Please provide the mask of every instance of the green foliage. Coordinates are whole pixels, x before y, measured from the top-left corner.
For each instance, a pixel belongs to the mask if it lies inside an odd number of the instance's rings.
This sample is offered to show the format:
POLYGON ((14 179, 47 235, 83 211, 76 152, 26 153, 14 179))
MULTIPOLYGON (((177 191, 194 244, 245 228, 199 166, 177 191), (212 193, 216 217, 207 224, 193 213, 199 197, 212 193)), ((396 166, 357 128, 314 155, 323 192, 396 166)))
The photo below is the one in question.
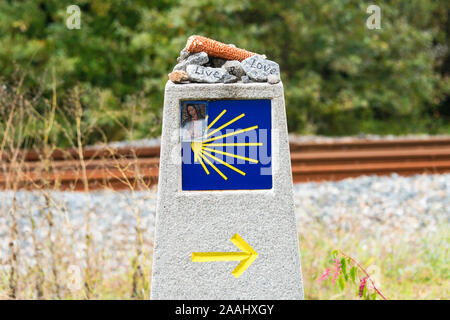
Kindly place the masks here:
MULTIPOLYGON (((111 140, 129 138, 123 127, 135 126, 135 138, 159 135, 165 81, 189 35, 200 34, 261 53, 280 63, 286 96, 289 130, 298 132, 336 135, 366 133, 444 132, 449 130, 449 99, 448 6, 446 1, 385 1, 381 4, 381 30, 368 30, 365 25, 369 3, 353 0, 252 1, 248 0, 163 0, 157 1, 81 0, 76 3, 81 9, 81 30, 69 30, 66 26, 66 9, 73 1, 52 0, 8 1, 0 1, 0 79, 9 84, 17 82, 24 76, 23 88, 50 98, 52 93, 51 71, 54 67, 59 105, 67 103, 69 94, 76 85, 81 89, 85 117, 92 119, 92 123, 111 140), (130 124, 130 103, 140 115, 134 124, 130 124)), ((101 138, 97 135, 92 135, 90 143, 101 138)))
POLYGON ((344 294, 347 284, 350 285, 357 286, 356 296, 366 300, 376 300, 378 297, 386 300, 387 298, 376 287, 373 278, 374 275, 369 275, 367 271, 357 261, 338 250, 335 249, 331 251, 330 257, 328 260, 329 267, 317 278, 317 282, 320 283, 327 280, 338 291, 342 294, 344 294), (355 282, 358 277, 359 283, 355 282))
POLYGON ((352 266, 350 270, 350 279, 354 282, 352 283, 356 283, 356 274, 357 270, 355 266, 352 266))
MULTIPOLYGON (((346 267, 347 265, 346 260, 348 259, 344 258, 341 258, 340 264, 341 264, 342 275, 344 276, 345 281, 348 281, 348 276, 346 267)), ((350 261, 349 262, 350 264, 350 261)))

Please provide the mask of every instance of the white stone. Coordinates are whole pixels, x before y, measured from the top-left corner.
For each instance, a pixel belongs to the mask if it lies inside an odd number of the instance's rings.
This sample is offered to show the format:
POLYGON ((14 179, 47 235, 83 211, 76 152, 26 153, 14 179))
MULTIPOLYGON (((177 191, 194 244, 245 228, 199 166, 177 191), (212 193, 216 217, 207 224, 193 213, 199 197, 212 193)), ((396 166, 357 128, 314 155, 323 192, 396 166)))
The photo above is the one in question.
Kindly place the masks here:
POLYGON ((280 70, 279 66, 276 62, 265 59, 259 55, 254 55, 242 61, 241 64, 244 70, 249 78, 259 82, 265 82, 270 74, 280 75, 280 70))
POLYGON ((240 62, 236 60, 229 60, 231 61, 227 61, 222 67, 223 68, 229 73, 235 76, 239 79, 240 79, 245 75, 245 71, 244 71, 240 62))
POLYGON ((216 68, 206 67, 195 65, 189 65, 185 68, 187 73, 190 81, 196 82, 207 83, 217 83, 222 82, 226 74, 227 74, 225 70, 221 68, 216 68))
POLYGON ((165 90, 165 94, 157 203, 157 210, 152 278, 151 299, 303 299, 303 290, 297 230, 295 219, 292 178, 283 88, 282 83, 271 85, 266 83, 232 84, 194 84, 176 85, 168 81, 165 90), (268 190, 188 191, 181 190, 180 101, 211 99, 271 99, 272 145, 272 162, 273 188, 268 190), (191 262, 191 254, 195 252, 238 251, 229 240, 236 232, 259 253, 258 257, 238 279, 230 273, 240 263, 236 261, 203 262, 191 262))
POLYGON ((179 57, 180 61, 177 62, 179 62, 188 58, 191 54, 190 52, 186 51, 186 49, 184 48, 180 51, 180 55, 179 57))
POLYGON ((248 83, 255 82, 253 81, 246 75, 244 75, 243 77, 242 75, 241 81, 242 79, 242 83, 248 83))
POLYGON ((223 81, 223 83, 234 83, 238 81, 239 80, 235 75, 229 74, 227 73, 224 78, 223 81))
POLYGON ((198 53, 192 54, 185 59, 181 61, 174 67, 173 71, 181 70, 186 71, 186 67, 189 65, 202 65, 208 63, 209 59, 208 55, 204 52, 200 52, 198 53))
POLYGON ((279 75, 271 74, 268 77, 267 82, 271 84, 275 84, 280 82, 281 80, 279 75))

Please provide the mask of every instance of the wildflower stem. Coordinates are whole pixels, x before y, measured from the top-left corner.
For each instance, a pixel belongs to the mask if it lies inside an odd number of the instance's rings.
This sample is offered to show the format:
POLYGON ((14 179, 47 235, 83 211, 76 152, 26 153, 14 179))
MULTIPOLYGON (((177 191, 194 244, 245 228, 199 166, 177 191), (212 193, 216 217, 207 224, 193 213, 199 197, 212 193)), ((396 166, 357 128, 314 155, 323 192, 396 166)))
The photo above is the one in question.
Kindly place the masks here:
POLYGON ((369 274, 361 264, 353 258, 349 256, 340 250, 339 249, 340 254, 349 259, 359 267, 361 271, 365 274, 367 278, 371 283, 374 289, 384 300, 388 300, 382 293, 375 285, 374 281, 372 279, 369 274))

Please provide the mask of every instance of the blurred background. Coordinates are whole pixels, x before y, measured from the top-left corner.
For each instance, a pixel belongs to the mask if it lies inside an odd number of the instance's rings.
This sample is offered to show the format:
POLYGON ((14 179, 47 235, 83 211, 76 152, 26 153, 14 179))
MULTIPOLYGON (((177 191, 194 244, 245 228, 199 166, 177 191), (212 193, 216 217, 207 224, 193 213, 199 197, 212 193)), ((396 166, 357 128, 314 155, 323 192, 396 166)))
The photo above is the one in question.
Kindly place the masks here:
POLYGON ((357 260, 368 272, 388 299, 448 299, 450 295, 449 239, 450 201, 450 146, 450 101, 449 2, 445 0, 374 1, 344 0, 251 1, 247 0, 91 0, 36 0, 32 1, 0 0, 0 299, 148 299, 151 288, 151 272, 161 125, 165 83, 187 38, 195 33, 262 54, 279 63, 284 86, 294 182, 295 213, 298 224, 305 295, 306 299, 381 299, 370 285, 365 294, 357 292, 366 275, 359 270, 353 282, 344 274, 322 281, 323 276, 336 266, 334 250, 338 249, 357 260), (367 28, 367 9, 373 3, 381 7, 380 29, 367 28), (66 23, 71 15, 66 9, 76 4, 81 12, 80 29, 69 29, 66 23))
MULTIPOLYGON (((80 91, 82 107, 91 129, 87 142, 93 143, 104 135, 111 141, 127 139, 127 128, 133 127, 134 138, 157 136, 160 132, 164 85, 188 36, 199 34, 263 54, 280 64, 287 103, 289 130, 296 133, 340 136, 373 133, 377 134, 450 133, 449 30, 449 1, 382 1, 381 29, 369 30, 366 26, 368 3, 363 1, 337 0, 297 1, 201 0, 179 1, 171 0, 149 1, 97 0, 75 2, 81 10, 81 28, 69 30, 66 25, 67 8, 73 1, 4 1, 0 3, 0 83, 7 87, 21 86, 21 91, 40 99, 51 99, 56 85, 58 107, 56 118, 67 115, 64 110, 70 107, 70 96, 76 86, 80 91), (138 115, 132 125, 129 115, 130 104, 138 115)), ((53 130, 50 137, 60 146, 71 144, 60 130, 53 130)), ((46 112, 42 102, 37 111, 46 112)), ((33 130, 27 133, 32 141, 33 130)))

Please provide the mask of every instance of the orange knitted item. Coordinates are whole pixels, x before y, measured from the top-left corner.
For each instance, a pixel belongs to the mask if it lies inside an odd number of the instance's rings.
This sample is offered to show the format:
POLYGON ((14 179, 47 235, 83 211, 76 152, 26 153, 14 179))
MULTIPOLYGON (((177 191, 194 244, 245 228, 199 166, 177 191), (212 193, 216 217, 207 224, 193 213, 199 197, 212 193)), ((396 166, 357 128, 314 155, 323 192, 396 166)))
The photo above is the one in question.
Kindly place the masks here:
POLYGON ((185 50, 192 53, 205 52, 211 56, 228 60, 235 60, 242 61, 251 56, 255 55, 255 53, 228 45, 208 38, 196 35, 193 35, 188 38, 185 50))

